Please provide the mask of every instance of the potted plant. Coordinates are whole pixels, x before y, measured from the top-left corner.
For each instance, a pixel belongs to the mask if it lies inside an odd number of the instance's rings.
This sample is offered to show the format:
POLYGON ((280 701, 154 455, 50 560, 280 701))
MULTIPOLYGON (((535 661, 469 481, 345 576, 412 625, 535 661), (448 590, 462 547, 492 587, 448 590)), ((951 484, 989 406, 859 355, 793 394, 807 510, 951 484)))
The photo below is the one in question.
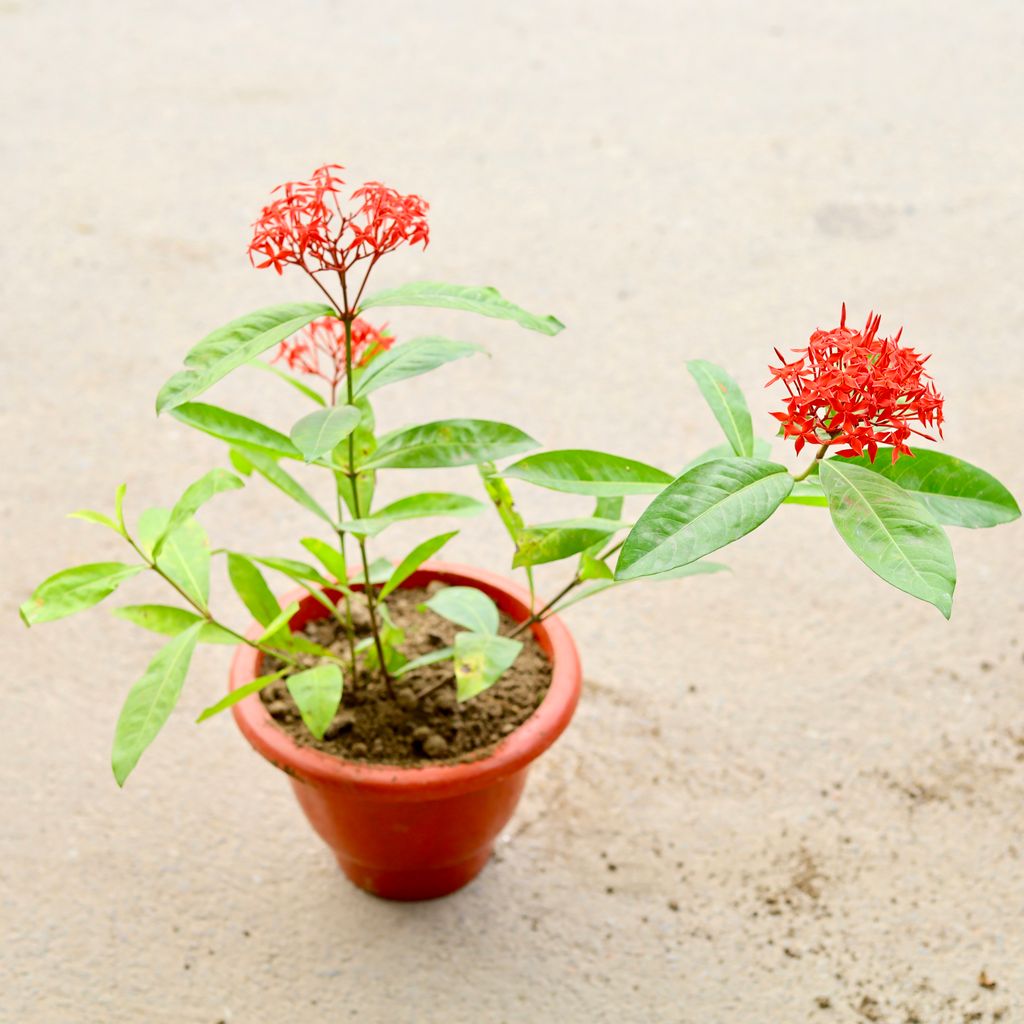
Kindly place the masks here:
POLYGON ((864 562, 887 581, 950 614, 956 567, 942 525, 989 526, 1018 517, 1016 502, 992 476, 955 458, 908 446, 912 434, 941 430, 942 402, 915 351, 880 335, 877 317, 861 331, 845 326, 814 333, 808 346, 770 372, 789 392, 778 418, 783 436, 816 448, 812 461, 796 473, 769 459, 739 388, 723 369, 699 360, 688 365, 728 439, 674 474, 616 454, 568 449, 521 456, 538 444, 518 428, 489 420, 455 419, 406 426, 378 435, 371 402, 376 391, 481 351, 477 344, 430 336, 401 341, 365 317, 375 307, 430 306, 468 310, 553 336, 563 325, 510 303, 493 289, 420 282, 373 294, 366 289, 378 260, 404 246, 428 244, 427 203, 371 181, 345 197, 341 168, 332 164, 279 188, 256 222, 249 255, 258 268, 299 268, 325 301, 282 304, 237 319, 202 339, 159 393, 156 409, 227 444, 232 470, 213 469, 187 488, 172 508, 146 508, 130 526, 121 485, 111 515, 88 510, 72 514, 117 532, 133 554, 131 560, 80 565, 47 578, 20 610, 26 625, 57 619, 97 604, 134 576, 149 571, 167 582, 176 603, 122 606, 117 615, 168 638, 128 694, 115 730, 112 760, 115 779, 122 785, 173 710, 198 644, 234 645, 229 693, 201 713, 200 722, 229 708, 254 749, 288 774, 300 804, 353 882, 374 893, 401 900, 451 893, 477 874, 519 799, 529 766, 566 728, 580 694, 581 672, 572 637, 556 614, 576 601, 637 578, 670 579, 723 569, 703 558, 758 527, 783 503, 827 506, 840 535, 864 562), (486 506, 475 496, 431 490, 381 504, 375 499, 382 470, 476 467, 484 496, 508 530, 525 587, 485 571, 433 560, 457 530, 437 532, 394 561, 370 557, 376 538, 396 522, 474 515, 486 506), (319 529, 300 540, 304 557, 211 548, 197 516, 205 502, 258 476, 305 509, 319 529), (247 365, 270 371, 309 400, 311 411, 285 431, 198 399, 225 375, 247 365), (591 500, 594 506, 573 518, 528 525, 514 501, 509 481, 522 481, 591 500), (216 557, 255 623, 237 630, 211 611, 210 569, 216 557), (533 566, 571 559, 570 579, 551 600, 536 597, 533 566), (297 477, 303 465, 326 486, 327 502, 297 477), (652 498, 635 522, 624 516, 625 498, 652 498), (278 599, 265 572, 283 575, 295 588, 278 599))

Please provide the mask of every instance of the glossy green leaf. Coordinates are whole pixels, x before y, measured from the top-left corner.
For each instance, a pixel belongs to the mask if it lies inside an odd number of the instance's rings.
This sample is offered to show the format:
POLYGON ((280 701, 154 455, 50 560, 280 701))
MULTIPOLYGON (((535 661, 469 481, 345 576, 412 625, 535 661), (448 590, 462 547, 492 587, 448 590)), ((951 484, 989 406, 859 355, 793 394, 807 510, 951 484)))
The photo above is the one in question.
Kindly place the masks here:
POLYGON ((991 474, 965 461, 945 453, 928 449, 913 449, 914 457, 902 457, 892 464, 890 448, 881 448, 873 465, 867 457, 835 458, 827 461, 857 465, 884 476, 915 496, 925 505, 940 524, 972 528, 992 527, 1017 519, 1020 515, 1020 508, 1010 492, 991 474))
POLYGON ((110 517, 100 512, 88 509, 81 509, 68 514, 68 517, 100 525, 107 527, 115 532, 120 533, 117 523, 110 517))
POLYGON ((393 383, 424 374, 447 363, 484 351, 479 345, 436 337, 425 337, 414 339, 380 354, 362 371, 355 388, 355 396, 362 397, 393 383))
POLYGON ((752 457, 754 453, 754 440, 751 416, 745 399, 737 383, 725 370, 713 363, 700 359, 688 361, 687 367, 696 381, 701 392, 723 430, 735 454, 742 457, 752 457))
POLYGON ((406 662, 392 674, 397 678, 423 667, 450 659, 454 656, 454 647, 444 647, 430 652, 419 657, 406 662))
POLYGON ((206 532, 195 519, 189 519, 174 531, 166 535, 159 554, 156 559, 157 566, 181 587, 192 599, 205 608, 209 598, 211 550, 206 532))
POLYGON ((273 556, 266 556, 244 555, 251 561, 276 571, 297 582, 309 582, 325 587, 333 587, 333 582, 324 577, 317 569, 307 563, 292 559, 273 556))
POLYGON ((276 639, 278 634, 287 629, 291 620, 301 608, 298 601, 291 603, 280 611, 266 626, 265 630, 258 639, 257 643, 267 643, 276 639))
POLYGON ((145 750, 155 738, 177 703, 202 626, 197 622, 175 637, 161 649, 149 664, 143 676, 133 685, 123 706, 116 726, 112 754, 112 769, 118 785, 122 786, 145 750))
POLYGON ((254 470, 293 500, 333 527, 334 521, 324 508, 286 471, 280 467, 273 458, 261 452, 231 448, 231 461, 240 472, 248 473, 254 470))
POLYGON ((602 542, 619 530, 628 527, 629 523, 618 520, 605 520, 592 517, 557 521, 526 528, 521 532, 512 567, 540 564, 558 560, 579 553, 594 544, 602 542))
POLYGON ((784 503, 817 507, 828 507, 828 502, 822 490, 820 482, 816 475, 795 483, 790 494, 786 499, 784 503))
POLYGON ((613 579, 614 573, 607 563, 584 551, 581 556, 580 565, 578 571, 578 575, 581 580, 604 579, 613 579))
MULTIPOLYGON (((343 473, 336 473, 336 486, 345 506, 353 516, 365 516, 370 513, 376 482, 376 474, 372 469, 356 473, 356 494, 353 494, 352 481, 343 473)), ((362 411, 362 419, 350 437, 352 455, 357 466, 361 466, 368 461, 377 448, 375 415, 369 400, 365 398, 357 398, 353 404, 362 411)), ((334 452, 333 460, 338 469, 348 469, 349 443, 342 448, 334 452)))
POLYGON ((744 536, 766 520, 790 492, 794 481, 783 466, 755 459, 729 458, 705 463, 687 471, 655 498, 636 523, 626 540, 617 565, 616 579, 622 580, 648 576, 685 565, 744 536))
POLYGON ((207 622, 194 612, 179 607, 159 604, 145 604, 125 606, 114 610, 114 615, 150 631, 167 636, 175 636, 198 623, 202 625, 197 642, 230 645, 239 644, 238 638, 216 624, 207 622))
POLYGON ((152 548, 153 555, 158 556, 167 537, 195 515, 201 506, 218 494, 243 487, 243 483, 238 477, 224 469, 217 468, 210 471, 187 488, 173 508, 164 531, 157 539, 152 548))
POLYGON ((345 581, 347 577, 347 570, 345 560, 338 548, 331 545, 319 538, 303 538, 300 543, 315 556, 327 571, 337 581, 345 581))
POLYGON ((396 567, 381 590, 379 596, 382 601, 399 586, 428 559, 434 555, 451 539, 459 532, 453 531, 430 538, 416 546, 396 567))
POLYGON ((288 437, 276 430, 260 422, 214 405, 196 402, 190 402, 179 406, 172 411, 172 415, 181 422, 193 428, 233 445, 257 449, 277 456, 300 460, 303 456, 288 437))
POLYGON ((318 405, 323 406, 327 404, 324 397, 289 372, 268 362, 256 358, 249 361, 248 365, 261 370, 269 372, 318 405))
POLYGON ((317 666, 289 676, 286 681, 289 690, 307 727, 316 739, 321 741, 340 705, 343 689, 343 678, 340 668, 332 663, 317 666))
POLYGON ((145 565, 132 565, 120 562, 101 562, 87 564, 63 570, 49 577, 37 587, 30 598, 20 606, 19 613, 26 626, 57 620, 94 606, 112 593, 124 581, 136 575, 145 569, 145 565))
POLYGON ((402 429, 389 433, 380 439, 376 450, 362 468, 432 468, 462 466, 506 457, 536 447, 537 442, 517 428, 500 422, 471 419, 455 419, 434 422, 402 429))
POLYGON ((430 492, 413 495, 396 501, 380 509, 371 516, 360 520, 350 520, 340 525, 342 530, 367 536, 375 536, 389 526, 401 521, 439 516, 467 517, 478 514, 484 507, 482 503, 470 497, 451 493, 430 492))
POLYGON ((448 308, 473 312, 484 316, 511 320, 523 327, 551 336, 561 331, 565 326, 553 316, 540 316, 532 314, 503 298, 492 286, 464 286, 433 282, 414 282, 378 293, 362 301, 360 305, 361 310, 382 306, 420 306, 448 308))
POLYGON ((426 606, 436 613, 460 626, 478 633, 497 633, 500 622, 499 610, 493 600, 481 591, 473 587, 451 586, 440 590, 425 602, 426 606))
POLYGON ((258 693, 266 686, 286 673, 290 669, 287 667, 276 672, 258 677, 250 682, 229 692, 223 699, 205 708, 197 718, 195 722, 200 723, 231 707, 252 694, 258 693))
POLYGON ((329 453, 357 427, 362 415, 361 410, 349 405, 333 405, 313 412, 299 420, 291 429, 290 439, 302 454, 306 462, 310 462, 329 453))
MULTIPOLYGON (((712 447, 703 452, 688 463, 680 470, 680 475, 701 464, 719 459, 737 457, 731 445, 727 442, 712 447)), ((754 438, 754 457, 758 459, 770 460, 771 454, 771 444, 767 441, 760 438, 754 438)))
POLYGON ((228 575, 233 587, 243 603, 259 624, 265 627, 277 618, 281 610, 277 600, 259 569, 248 557, 230 551, 227 556, 228 575))
POLYGON ((458 702, 465 702, 492 686, 512 666, 522 648, 522 643, 511 638, 475 632, 461 632, 456 634, 454 645, 454 667, 458 702))
POLYGON ((161 389, 155 405, 158 414, 193 400, 230 372, 296 332, 316 318, 334 314, 332 308, 320 303, 290 303, 262 309, 241 317, 214 331, 192 348, 185 358, 185 369, 172 376, 161 389))
POLYGON ((559 450, 529 456, 506 468, 501 475, 507 478, 520 479, 542 487, 562 492, 596 496, 611 496, 658 493, 673 480, 669 474, 641 462, 597 451, 581 450, 559 450))
POLYGON ((850 549, 876 574, 895 587, 935 606, 948 619, 951 613, 956 571, 952 549, 945 533, 922 502, 885 476, 863 467, 828 459, 821 464, 819 474, 836 530, 850 549))

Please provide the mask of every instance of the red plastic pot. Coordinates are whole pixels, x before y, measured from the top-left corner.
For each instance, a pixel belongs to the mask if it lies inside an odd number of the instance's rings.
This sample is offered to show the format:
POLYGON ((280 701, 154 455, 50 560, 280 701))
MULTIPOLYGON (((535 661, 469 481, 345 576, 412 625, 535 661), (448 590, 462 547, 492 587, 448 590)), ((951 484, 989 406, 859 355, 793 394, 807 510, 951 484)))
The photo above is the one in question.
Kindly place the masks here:
MULTIPOLYGON (((347 877, 359 887, 378 896, 398 900, 422 900, 446 895, 466 885, 481 871, 490 856, 495 838, 512 816, 523 789, 530 764, 558 738, 573 716, 581 688, 581 668, 573 638, 563 623, 555 615, 532 627, 535 637, 552 662, 553 678, 544 700, 531 717, 497 745, 490 755, 475 762, 410 768, 347 761, 297 744, 276 725, 256 694, 241 701, 232 708, 236 723, 253 747, 269 761, 288 774, 299 803, 316 832, 330 846, 347 877)), ((478 588, 492 598, 503 612, 520 622, 530 614, 528 593, 502 576, 466 566, 432 561, 413 574, 403 586, 422 587, 433 581, 478 588)), ((261 675, 262 655, 251 647, 238 647, 232 665, 229 685, 233 691, 261 675)), ((325 614, 323 607, 302 590, 282 597, 282 602, 299 601, 299 610, 290 622, 294 631, 325 614)), ((258 637, 262 628, 254 624, 249 636, 258 637)))

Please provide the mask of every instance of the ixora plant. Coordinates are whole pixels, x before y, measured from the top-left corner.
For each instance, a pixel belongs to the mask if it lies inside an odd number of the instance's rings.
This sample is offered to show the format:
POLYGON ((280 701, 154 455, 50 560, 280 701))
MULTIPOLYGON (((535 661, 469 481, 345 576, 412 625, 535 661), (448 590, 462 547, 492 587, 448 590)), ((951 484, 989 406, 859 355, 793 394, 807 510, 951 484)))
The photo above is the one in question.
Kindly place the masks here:
POLYGON ((909 448, 911 437, 941 433, 943 403, 915 351, 880 334, 877 316, 858 331, 841 322, 770 371, 787 392, 780 433, 815 455, 797 474, 770 460, 737 384, 723 369, 701 360, 687 364, 728 439, 674 474, 619 456, 584 449, 521 455, 539 445, 516 426, 484 419, 448 419, 377 433, 371 399, 377 391, 483 350, 475 343, 425 335, 403 342, 365 316, 377 307, 419 306, 467 310, 553 336, 563 324, 515 306, 493 289, 420 282, 374 293, 366 288, 379 259, 402 247, 428 244, 427 202, 371 181, 346 196, 339 166, 328 164, 304 181, 281 185, 256 222, 249 252, 255 267, 302 270, 325 300, 273 306, 239 318, 202 339, 159 393, 156 410, 226 443, 233 470, 214 468, 188 487, 172 508, 146 508, 130 527, 120 486, 111 515, 89 510, 72 514, 115 531, 131 551, 131 560, 77 565, 45 580, 20 610, 26 625, 54 620, 95 605, 136 575, 152 572, 169 586, 176 603, 127 605, 117 615, 169 638, 128 694, 115 729, 112 764, 121 785, 169 717, 179 697, 197 644, 235 645, 230 693, 203 711, 200 722, 228 708, 253 747, 289 774, 303 809, 354 882, 383 896, 417 899, 453 891, 477 874, 521 793, 528 765, 565 729, 577 701, 581 677, 573 641, 556 614, 583 598, 638 578, 665 580, 722 569, 704 557, 753 531, 784 503, 827 506, 839 534, 856 555, 886 581, 950 614, 956 569, 943 525, 992 526, 1020 515, 1011 494, 986 472, 939 452, 909 448), (320 531, 301 539, 305 557, 211 548, 197 515, 206 501, 261 476, 309 513, 320 531), (491 504, 513 542, 512 566, 524 570, 526 588, 482 571, 430 561, 458 531, 434 533, 395 561, 371 558, 370 549, 395 522, 474 515, 491 504), (312 404, 287 432, 198 399, 226 374, 249 365, 272 372, 312 404), (482 498, 436 490, 376 503, 382 470, 476 467, 482 498), (572 518, 532 525, 525 521, 509 487, 518 480, 593 501, 572 518), (256 624, 235 630, 211 609, 210 576, 215 557, 256 624), (536 598, 533 567, 571 559, 570 581, 549 601, 536 598), (279 601, 264 572, 280 574, 297 588, 279 601), (637 495, 652 498, 634 523, 625 517, 625 500, 637 495), (304 467, 330 497, 325 502, 292 473, 304 467))

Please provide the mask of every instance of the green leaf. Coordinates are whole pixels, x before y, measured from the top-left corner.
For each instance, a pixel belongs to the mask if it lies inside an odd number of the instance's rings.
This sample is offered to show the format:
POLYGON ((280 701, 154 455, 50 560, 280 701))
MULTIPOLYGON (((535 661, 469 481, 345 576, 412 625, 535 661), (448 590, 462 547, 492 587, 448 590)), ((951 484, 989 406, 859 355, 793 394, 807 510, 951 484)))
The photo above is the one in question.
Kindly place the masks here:
POLYGON ((288 437, 265 424, 217 406, 196 402, 190 402, 179 406, 172 411, 172 415, 181 422, 232 445, 239 445, 245 448, 253 448, 279 456, 301 460, 302 454, 288 437))
POLYGON ((224 698, 203 710, 196 720, 197 724, 202 722, 231 707, 245 698, 262 690, 265 686, 279 678, 288 671, 289 666, 276 672, 262 676, 228 693, 224 698))
POLYGON ((860 466, 886 477, 916 497, 925 505, 940 524, 972 528, 986 528, 1012 521, 1020 516, 1019 506, 1009 491, 989 473, 959 458, 929 449, 914 449, 914 458, 902 457, 892 464, 890 447, 878 450, 874 465, 866 456, 827 460, 860 466))
POLYGON ((119 532, 123 535, 127 535, 127 530, 124 518, 123 508, 127 485, 123 483, 118 486, 115 495, 115 519, 119 528, 119 532))
POLYGON ((581 580, 602 579, 614 579, 614 574, 608 564, 585 551, 581 554, 580 566, 577 573, 581 580))
POLYGON ((520 534, 517 551, 513 560, 513 567, 551 562, 576 554, 597 543, 602 542, 619 530, 628 527, 629 523, 618 520, 607 520, 592 517, 557 521, 526 528, 520 534))
POLYGON ((500 622, 499 611, 493 600, 481 591, 473 587, 453 586, 440 590, 425 602, 426 606, 446 619, 475 632, 497 634, 500 622))
POLYGON ((121 532, 116 522, 108 516, 99 512, 87 509, 81 509, 68 514, 68 518, 73 518, 105 526, 118 533, 121 532))
POLYGON ((398 678, 420 668, 442 661, 450 659, 454 656, 454 647, 445 647, 430 652, 417 658, 406 662, 393 673, 394 677, 398 678))
POLYGON ((155 405, 158 414, 176 407, 197 397, 227 374, 291 335, 316 318, 334 313, 331 307, 318 303, 290 303, 262 309, 239 318, 212 332, 190 350, 184 361, 186 368, 170 378, 160 391, 155 405))
POLYGON ((429 539, 416 546, 396 567, 381 590, 379 596, 382 601, 418 569, 420 565, 442 548, 459 531, 452 531, 429 539))
POLYGON ((936 607, 948 620, 952 609, 952 598, 956 580, 956 568, 949 540, 928 509, 916 498, 884 475, 859 466, 828 460, 821 464, 819 473, 834 525, 847 546, 876 574, 895 587, 936 607))
POLYGON ((22 604, 19 610, 20 616, 27 626, 60 619, 96 605, 114 591, 124 581, 136 575, 147 567, 140 565, 131 565, 120 562, 102 562, 82 565, 61 571, 49 577, 36 588, 29 600, 22 604))
POLYGON ((272 641, 276 636, 287 628, 291 620, 297 613, 300 607, 299 602, 294 601, 280 611, 271 622, 267 624, 265 629, 256 642, 262 644, 272 641))
POLYGON ((112 755, 112 771, 119 786, 123 785, 144 751, 155 738, 177 703, 202 626, 197 622, 175 637, 159 651, 149 664, 143 676, 133 685, 122 708, 115 731, 112 755))
POLYGON ((436 337, 424 337, 414 339, 380 354, 364 369, 355 388, 355 397, 362 397, 384 386, 409 378, 424 374, 444 364, 484 351, 479 345, 436 337))
POLYGON ((249 560, 276 571, 297 582, 311 582, 323 587, 333 587, 333 582, 324 577, 316 568, 308 564, 294 559, 272 556, 243 555, 249 560))
POLYGON ((456 635, 454 643, 454 666, 458 701, 463 702, 488 689, 512 666, 522 648, 522 643, 511 638, 474 632, 461 632, 456 635))
POLYGON ((449 493, 430 492, 413 495, 396 501, 380 509, 371 516, 357 520, 350 520, 340 525, 343 531, 371 536, 375 536, 394 523, 411 519, 444 516, 466 517, 478 514, 484 507, 481 502, 466 496, 449 493))
MULTIPOLYGON (((353 494, 351 479, 343 473, 336 473, 336 487, 346 507, 353 516, 357 514, 364 516, 369 514, 375 489, 376 475, 374 471, 370 470, 357 473, 356 480, 357 503, 353 494)), ((375 416, 369 400, 365 398, 357 398, 353 404, 362 411, 362 419, 351 436, 353 455, 357 466, 367 462, 377 446, 375 416)), ((348 451, 344 451, 345 458, 339 457, 343 454, 337 450, 333 456, 334 463, 340 469, 347 469, 347 459, 348 451)))
POLYGON ((192 599, 205 608, 209 598, 209 576, 211 555, 209 542, 205 531, 195 519, 189 519, 177 529, 167 534, 156 560, 157 566, 179 585, 192 599))
POLYGON ((347 579, 347 572, 345 560, 338 548, 332 546, 319 538, 303 538, 300 543, 320 561, 329 574, 342 583, 347 579))
POLYGON ((317 666, 289 676, 286 681, 289 690, 307 727, 316 739, 322 740, 325 732, 337 711, 341 701, 343 689, 343 678, 340 668, 332 663, 317 666))
POLYGON ((197 623, 202 625, 197 642, 231 645, 239 644, 238 638, 216 624, 208 623, 195 613, 179 607, 159 604, 127 605, 115 610, 113 615, 156 633, 169 636, 176 636, 197 623))
POLYGON ((307 463, 319 458, 330 452, 357 427, 362 415, 361 410, 349 405, 336 405, 315 411, 299 420, 292 428, 290 434, 291 441, 301 452, 307 463))
POLYGON ((380 557, 372 561, 367 569, 368 575, 361 570, 357 574, 355 579, 359 582, 374 585, 383 584, 389 579, 394 568, 393 564, 386 558, 380 557))
POLYGON ((669 474, 640 462, 601 452, 584 450, 559 450, 529 456, 506 468, 501 476, 519 479, 556 491, 595 496, 612 496, 658 493, 673 480, 669 474))
POLYGON ((508 456, 536 447, 536 441, 515 427, 495 421, 470 419, 453 419, 433 422, 394 431, 381 438, 376 450, 362 468, 428 468, 451 467, 478 463, 508 456))
POLYGON ((334 521, 326 511, 293 477, 280 467, 274 459, 261 452, 231 448, 232 462, 240 472, 246 473, 255 470, 270 483, 309 511, 334 527, 334 521))
POLYGON ((192 518, 201 506, 218 494, 243 487, 243 483, 238 477, 224 469, 217 468, 210 471, 187 488, 173 508, 163 534, 157 539, 152 548, 153 555, 158 557, 167 536, 175 531, 192 518))
POLYGON ((490 317, 512 320, 521 326, 550 336, 557 334, 565 326, 553 316, 540 316, 532 314, 504 299, 494 287, 453 285, 436 282, 414 282, 378 293, 362 301, 360 305, 361 310, 382 306, 422 306, 448 308, 468 311, 490 317))
POLYGON ((735 454, 742 457, 752 457, 754 453, 754 440, 751 416, 745 399, 735 380, 722 368, 704 360, 691 360, 686 365, 696 381, 701 392, 723 430, 735 454))
POLYGON ((325 398, 285 370, 257 358, 256 358, 249 361, 248 365, 271 373, 320 406, 326 406, 325 398))
POLYGON ((828 507, 828 502, 823 493, 820 482, 815 475, 801 481, 796 481, 789 496, 785 499, 784 503, 817 507, 828 507))
POLYGON ((616 579, 623 580, 652 575, 685 565, 740 538, 760 525, 774 512, 791 490, 793 479, 783 466, 755 459, 729 458, 705 463, 687 471, 656 497, 639 519, 627 538, 617 565, 616 579))
POLYGON ((260 571, 248 557, 230 551, 227 556, 228 575, 232 585, 248 610, 260 625, 267 626, 277 618, 281 610, 278 602, 260 571))
MULTIPOLYGON (((680 475, 697 466, 717 459, 737 457, 731 445, 727 442, 712 447, 703 452, 684 466, 680 473, 680 475)), ((760 438, 754 438, 754 457, 759 459, 770 460, 771 454, 771 444, 767 441, 760 438)))

